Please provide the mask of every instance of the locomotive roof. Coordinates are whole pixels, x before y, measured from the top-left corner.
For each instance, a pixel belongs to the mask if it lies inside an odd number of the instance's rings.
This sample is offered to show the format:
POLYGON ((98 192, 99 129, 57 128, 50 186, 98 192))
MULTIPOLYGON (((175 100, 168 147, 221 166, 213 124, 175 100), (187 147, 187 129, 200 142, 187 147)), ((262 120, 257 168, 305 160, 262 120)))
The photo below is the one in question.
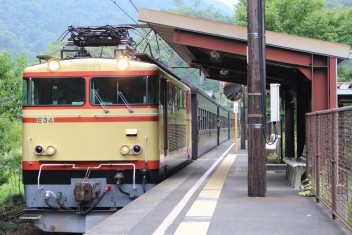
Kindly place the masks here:
MULTIPOLYGON (((97 58, 78 58, 76 59, 60 60, 61 67, 60 68, 60 72, 81 71, 116 71, 117 67, 117 59, 97 58)), ((157 65, 150 63, 146 63, 139 61, 129 61, 130 65, 130 68, 133 68, 133 70, 157 70, 157 65)), ((41 64, 35 65, 28 67, 24 70, 24 73, 29 72, 47 72, 47 63, 43 63, 41 64)))

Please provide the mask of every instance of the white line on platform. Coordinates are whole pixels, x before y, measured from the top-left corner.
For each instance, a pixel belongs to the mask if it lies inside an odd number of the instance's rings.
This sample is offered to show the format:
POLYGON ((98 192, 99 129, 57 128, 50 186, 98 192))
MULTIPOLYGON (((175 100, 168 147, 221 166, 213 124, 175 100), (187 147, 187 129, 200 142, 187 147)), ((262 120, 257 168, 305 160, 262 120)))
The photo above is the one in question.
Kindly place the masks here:
POLYGON ((185 206, 196 191, 208 176, 227 154, 233 146, 235 144, 232 144, 221 156, 202 176, 192 187, 192 188, 188 190, 188 191, 178 204, 176 206, 168 215, 159 226, 153 233, 153 235, 161 235, 165 234, 170 225, 174 222, 177 217, 185 206))

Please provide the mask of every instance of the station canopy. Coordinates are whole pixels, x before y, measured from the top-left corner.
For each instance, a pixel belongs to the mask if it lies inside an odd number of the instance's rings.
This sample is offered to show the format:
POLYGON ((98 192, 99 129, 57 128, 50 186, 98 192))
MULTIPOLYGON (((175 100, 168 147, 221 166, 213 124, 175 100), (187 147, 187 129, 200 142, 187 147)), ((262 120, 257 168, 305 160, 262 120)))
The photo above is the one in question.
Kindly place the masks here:
MULTIPOLYGON (((192 67, 201 69, 208 78, 217 80, 247 85, 247 27, 191 17, 147 9, 139 9, 139 21, 146 23, 159 35, 192 67)), ((298 76, 312 81, 312 93, 316 90, 328 93, 326 99, 322 98, 316 99, 317 95, 313 95, 313 109, 320 110, 333 107, 330 103, 336 103, 336 96, 337 64, 344 60, 349 58, 351 47, 347 45, 269 31, 266 31, 266 77, 267 83, 280 83, 283 89, 296 89, 298 76)))

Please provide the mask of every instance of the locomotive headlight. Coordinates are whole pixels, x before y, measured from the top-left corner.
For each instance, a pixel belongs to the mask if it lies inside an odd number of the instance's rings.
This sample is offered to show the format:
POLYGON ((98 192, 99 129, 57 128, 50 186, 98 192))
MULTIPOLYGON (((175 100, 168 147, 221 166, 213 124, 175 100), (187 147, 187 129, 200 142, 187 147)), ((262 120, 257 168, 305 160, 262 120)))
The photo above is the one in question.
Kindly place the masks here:
POLYGON ((128 59, 124 57, 120 57, 117 61, 117 66, 119 70, 125 70, 129 67, 129 63, 128 59))
POLYGON ((55 146, 49 145, 46 149, 46 154, 50 156, 55 154, 56 153, 56 149, 55 146))
POLYGON ((38 146, 35 146, 34 151, 36 155, 42 155, 44 152, 44 147, 40 145, 36 145, 38 146))
POLYGON ((134 145, 132 149, 132 152, 135 154, 140 154, 142 151, 142 147, 139 145, 134 145))
POLYGON ((59 70, 60 68, 60 63, 58 59, 54 58, 53 58, 49 60, 47 65, 48 65, 47 69, 51 72, 55 72, 59 70))
POLYGON ((120 153, 124 155, 128 154, 130 151, 130 150, 129 146, 126 145, 122 145, 120 149, 120 153))

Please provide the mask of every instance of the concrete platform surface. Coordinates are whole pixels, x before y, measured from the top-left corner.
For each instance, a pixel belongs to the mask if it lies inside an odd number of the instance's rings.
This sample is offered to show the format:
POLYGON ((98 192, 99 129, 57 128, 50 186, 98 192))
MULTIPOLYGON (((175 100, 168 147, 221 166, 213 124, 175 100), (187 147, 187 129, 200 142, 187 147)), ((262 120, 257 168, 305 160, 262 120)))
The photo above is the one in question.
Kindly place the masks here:
POLYGON ((299 234, 318 235, 351 235, 352 231, 348 230, 344 225, 337 220, 331 219, 331 213, 322 205, 316 203, 314 198, 299 197, 298 192, 285 183, 285 171, 281 170, 275 171, 267 171, 267 196, 262 198, 248 197, 247 184, 247 171, 248 159, 246 150, 241 150, 235 155, 232 141, 228 141, 195 161, 171 177, 161 183, 86 233, 87 235, 126 234, 136 235, 145 234, 181 234, 201 235, 256 234, 270 235, 281 234, 295 235, 299 234))

